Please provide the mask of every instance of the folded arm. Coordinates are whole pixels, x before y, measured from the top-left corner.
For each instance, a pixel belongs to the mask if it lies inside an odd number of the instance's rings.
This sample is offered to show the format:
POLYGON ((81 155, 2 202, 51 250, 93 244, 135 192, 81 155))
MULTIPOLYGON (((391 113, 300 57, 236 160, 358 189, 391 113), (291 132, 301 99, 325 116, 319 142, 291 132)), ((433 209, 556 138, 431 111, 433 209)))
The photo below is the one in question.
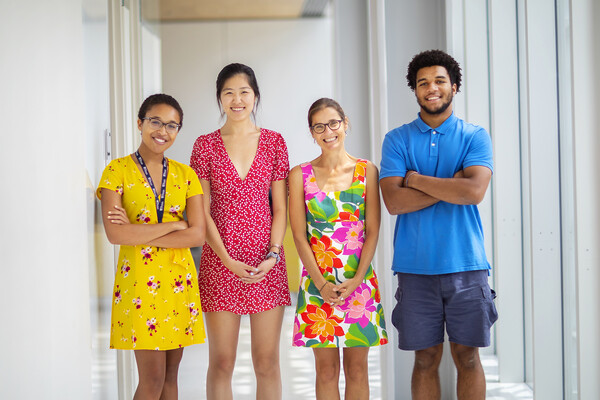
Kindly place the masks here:
POLYGON ((464 205, 478 204, 482 201, 490 181, 492 173, 489 168, 482 166, 471 166, 457 172, 452 178, 439 178, 419 174, 414 171, 406 172, 407 182, 405 177, 389 177, 381 179, 380 183, 385 204, 390 214, 395 215, 408 213, 420 210, 442 201, 455 204, 464 205))

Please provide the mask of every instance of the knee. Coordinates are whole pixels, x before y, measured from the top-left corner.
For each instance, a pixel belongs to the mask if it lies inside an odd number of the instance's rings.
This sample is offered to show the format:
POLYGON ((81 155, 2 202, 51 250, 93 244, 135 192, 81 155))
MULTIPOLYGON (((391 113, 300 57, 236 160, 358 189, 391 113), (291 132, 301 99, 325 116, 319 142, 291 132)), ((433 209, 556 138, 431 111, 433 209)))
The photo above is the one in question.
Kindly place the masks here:
POLYGON ((347 381, 357 382, 361 382, 368 381, 368 365, 365 361, 365 363, 344 363, 344 373, 347 381))
POLYGON ((480 367, 480 363, 479 354, 478 348, 455 344, 456 343, 452 343, 451 348, 455 364, 458 370, 471 370, 476 369, 480 367))
POLYGON ((209 367, 212 371, 214 373, 225 376, 232 376, 235 365, 235 354, 222 354, 210 357, 209 362, 209 367))
POLYGON ((280 375, 279 367, 279 359, 277 354, 263 354, 253 356, 253 364, 255 371, 255 375, 263 377, 272 377, 280 375))
POLYGON ((437 370, 439 366, 441 360, 442 354, 443 349, 441 344, 436 346, 421 350, 415 351, 415 369, 422 370, 437 370))
POLYGON ((326 362, 320 361, 322 362, 316 362, 315 368, 316 370, 316 379, 322 381, 328 382, 333 381, 338 381, 339 377, 340 367, 339 363, 333 362, 326 362))

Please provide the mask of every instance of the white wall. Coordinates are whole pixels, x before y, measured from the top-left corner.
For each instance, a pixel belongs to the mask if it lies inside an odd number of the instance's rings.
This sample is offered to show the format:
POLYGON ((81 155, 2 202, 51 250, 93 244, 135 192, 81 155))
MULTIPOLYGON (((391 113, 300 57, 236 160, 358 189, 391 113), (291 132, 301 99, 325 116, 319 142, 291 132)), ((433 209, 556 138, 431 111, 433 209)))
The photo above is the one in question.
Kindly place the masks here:
POLYGON ((32 2, 3 1, 0 14, 1 60, 0 86, 2 90, 0 106, 4 123, 4 142, 0 149, 0 164, 3 186, 0 207, 4 212, 2 227, 0 283, 0 303, 2 318, 0 341, 3 345, 0 367, 0 399, 64 399, 67 393, 70 398, 90 399, 90 350, 89 291, 86 249, 87 243, 85 209, 84 140, 84 99, 81 1, 58 0, 50 2, 32 2))
POLYGON ((215 82, 219 71, 229 62, 240 62, 251 66, 255 72, 261 93, 261 102, 257 115, 258 125, 281 133, 287 142, 291 167, 319 155, 318 147, 313 143, 307 127, 306 117, 309 106, 320 97, 331 97, 334 91, 332 21, 328 17, 317 19, 227 22, 181 23, 168 23, 161 26, 162 51, 163 90, 179 100, 184 110, 184 126, 175 143, 169 151, 171 158, 187 163, 195 140, 199 135, 210 133, 222 125, 216 101, 215 82))

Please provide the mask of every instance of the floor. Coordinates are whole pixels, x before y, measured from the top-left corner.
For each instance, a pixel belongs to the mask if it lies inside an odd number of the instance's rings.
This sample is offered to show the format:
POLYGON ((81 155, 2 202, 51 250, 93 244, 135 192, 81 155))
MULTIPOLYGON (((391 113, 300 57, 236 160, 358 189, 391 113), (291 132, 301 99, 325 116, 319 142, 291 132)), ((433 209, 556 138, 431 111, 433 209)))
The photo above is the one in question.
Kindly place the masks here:
MULTIPOLYGON (((283 400, 314 400, 314 359, 311 349, 291 347, 294 307, 287 307, 285 313, 280 346, 283 393, 283 400)), ((104 304, 99 307, 98 319, 93 327, 95 333, 92 347, 94 362, 92 369, 92 392, 94 400, 117 400, 117 352, 108 349, 109 335, 110 304, 104 304)), ((180 400, 198 400, 205 399, 206 372, 208 357, 208 349, 207 344, 191 346, 185 350, 179 377, 180 400)), ((237 360, 233 380, 234 399, 239 400, 254 399, 255 386, 250 354, 249 317, 243 317, 241 326, 237 360)), ((533 400, 533 394, 528 385, 522 384, 498 383, 497 360, 494 356, 485 356, 481 358, 486 372, 487 388, 486 400, 533 400)), ((372 400, 381 400, 381 374, 379 362, 380 347, 375 347, 369 351, 369 370, 371 397, 372 400)), ((340 390, 343 394, 344 381, 342 372, 340 380, 340 390)))

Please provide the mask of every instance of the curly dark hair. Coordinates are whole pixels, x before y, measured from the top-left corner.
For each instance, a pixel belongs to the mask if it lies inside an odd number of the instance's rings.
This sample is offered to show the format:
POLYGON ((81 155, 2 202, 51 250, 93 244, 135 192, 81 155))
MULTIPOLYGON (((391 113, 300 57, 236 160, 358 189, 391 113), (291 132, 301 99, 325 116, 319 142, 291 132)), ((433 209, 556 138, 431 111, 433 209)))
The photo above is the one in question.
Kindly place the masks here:
POLYGON ((145 118, 147 113, 153 106, 157 105, 164 104, 168 105, 172 107, 178 112, 180 119, 179 123, 180 127, 183 125, 183 111, 180 105, 176 99, 169 95, 162 93, 151 95, 145 99, 140 108, 138 112, 138 118, 141 119, 145 118))
POLYGON ((428 50, 415 55, 408 66, 406 78, 408 82, 408 86, 414 91, 416 87, 416 82, 417 72, 422 68, 433 66, 441 66, 446 69, 450 78, 451 84, 456 84, 457 88, 457 92, 460 90, 462 74, 461 73, 461 67, 455 59, 443 51, 439 50, 428 50))

